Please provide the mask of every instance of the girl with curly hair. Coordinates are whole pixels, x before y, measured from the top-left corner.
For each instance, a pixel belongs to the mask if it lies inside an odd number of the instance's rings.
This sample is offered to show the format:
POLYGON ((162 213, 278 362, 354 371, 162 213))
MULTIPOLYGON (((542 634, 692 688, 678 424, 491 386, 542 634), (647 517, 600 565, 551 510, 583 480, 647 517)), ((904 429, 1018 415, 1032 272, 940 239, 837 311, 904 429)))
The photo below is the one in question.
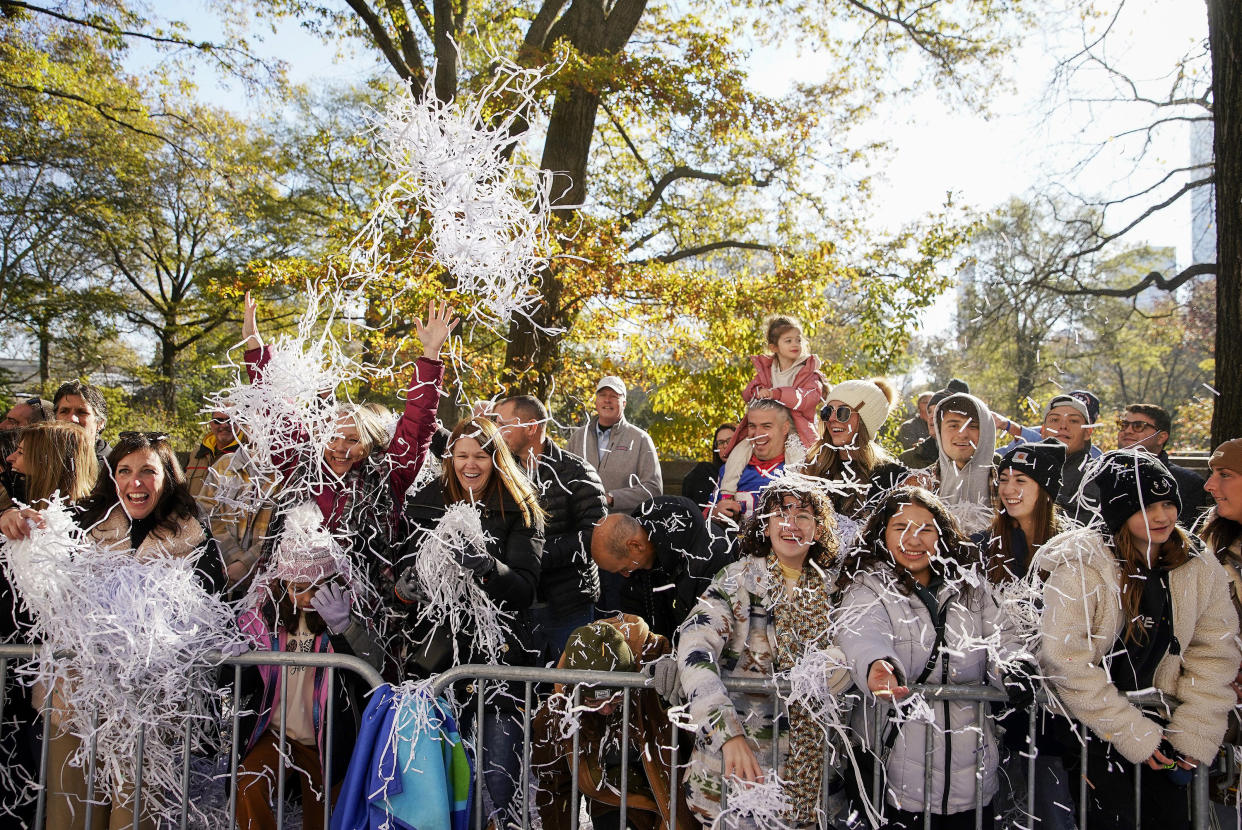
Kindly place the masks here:
POLYGON ((845 565, 841 579, 844 592, 834 632, 864 702, 854 710, 853 727, 886 771, 886 827, 922 828, 925 802, 930 804, 934 827, 975 827, 977 751, 982 753, 982 826, 993 826, 991 800, 997 789, 998 748, 991 717, 979 718, 981 702, 936 701, 930 705, 933 724, 901 727, 900 705, 915 684, 1001 684, 1007 667, 1017 668, 1022 653, 1017 635, 1003 617, 972 546, 964 543, 956 522, 938 498, 923 488, 898 487, 883 498, 860 534, 856 557, 845 565), (932 759, 929 790, 925 790, 928 757, 932 759), (926 740, 933 742, 928 755, 926 740))
MULTIPOLYGON (((746 782, 759 782, 766 776, 759 759, 771 759, 772 741, 776 741, 779 764, 776 774, 785 783, 784 792, 790 806, 781 819, 790 827, 815 826, 824 761, 824 731, 799 704, 789 707, 788 717, 775 722, 769 697, 727 693, 721 677, 769 677, 790 668, 814 646, 841 656, 827 638, 833 606, 833 590, 829 573, 838 552, 834 513, 818 483, 804 477, 786 475, 764 489, 757 509, 744 522, 740 539, 742 559, 721 570, 679 630, 677 655, 682 687, 698 733, 685 784, 690 810, 707 826, 720 814, 721 780, 731 777, 746 782)), ((825 678, 830 692, 837 695, 850 683, 843 667, 825 678)))

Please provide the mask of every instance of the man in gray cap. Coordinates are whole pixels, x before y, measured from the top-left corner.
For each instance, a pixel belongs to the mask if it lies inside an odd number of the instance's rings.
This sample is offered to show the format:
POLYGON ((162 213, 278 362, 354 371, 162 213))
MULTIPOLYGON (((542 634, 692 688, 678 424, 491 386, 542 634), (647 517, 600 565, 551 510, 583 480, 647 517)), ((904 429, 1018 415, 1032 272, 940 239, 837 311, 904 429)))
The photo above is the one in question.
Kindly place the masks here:
POLYGON ((596 415, 584 426, 573 430, 566 449, 595 466, 603 483, 610 512, 629 512, 646 500, 662 494, 662 475, 655 446, 649 434, 625 420, 626 387, 621 378, 609 375, 602 378, 596 386, 595 403, 596 415))

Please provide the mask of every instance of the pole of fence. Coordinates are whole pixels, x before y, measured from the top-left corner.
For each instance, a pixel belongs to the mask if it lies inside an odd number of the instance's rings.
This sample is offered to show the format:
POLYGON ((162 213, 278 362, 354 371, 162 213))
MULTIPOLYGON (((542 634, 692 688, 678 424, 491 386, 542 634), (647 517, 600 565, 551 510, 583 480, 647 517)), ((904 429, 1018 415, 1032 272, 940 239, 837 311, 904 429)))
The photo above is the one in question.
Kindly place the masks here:
POLYGON ((335 692, 334 688, 335 676, 335 668, 328 666, 325 673, 325 681, 328 692, 327 709, 324 715, 325 719, 325 742, 322 774, 324 809, 323 828, 330 827, 331 809, 333 741, 335 692))
MULTIPOLYGON (((931 807, 934 770, 933 765, 935 748, 934 741, 933 722, 926 722, 923 729, 924 739, 924 781, 923 804, 923 830, 931 830, 932 822, 932 814, 931 807)), ((950 771, 946 769, 944 772, 945 786, 948 787, 950 771)), ((951 739, 951 735, 946 731, 944 738, 947 741, 951 739)))
MULTIPOLYGON (((986 706, 982 703, 976 703, 976 739, 975 743, 976 763, 975 796, 975 830, 983 830, 983 780, 985 772, 984 765, 984 731, 986 724, 986 706)), ((949 785, 950 770, 944 770, 946 792, 949 785)), ((951 733, 946 730, 945 740, 951 740, 951 733)))
POLYGON ((192 731, 193 721, 187 717, 185 726, 183 750, 182 767, 181 808, 179 823, 180 830, 186 830, 188 823, 188 812, 192 731))
POLYGON ((232 711, 232 720, 230 762, 230 779, 228 813, 230 830, 236 826, 238 783, 240 712, 241 678, 242 670, 240 665, 234 665, 234 673, 232 711))
POLYGON ((481 677, 477 682, 476 688, 477 694, 475 741, 475 751, 477 784, 475 794, 475 830, 482 830, 483 824, 482 812, 484 803, 482 790, 485 785, 485 764, 483 756, 484 716, 484 681, 481 677))
MULTIPOLYGON (((521 770, 520 774, 521 788, 521 815, 523 828, 530 826, 529 817, 530 771, 532 681, 526 681, 524 685, 523 736, 523 751, 521 755, 521 770)), ((509 759, 506 758, 506 766, 509 759)))
POLYGON ((627 828, 628 787, 631 703, 631 689, 627 686, 623 691, 621 737, 621 764, 619 828, 627 828))
POLYGON ((1079 830, 1087 830, 1088 798, 1088 749, 1087 745, 1088 735, 1086 725, 1079 724, 1076 730, 1081 740, 1081 747, 1080 760, 1081 764, 1079 786, 1079 830))
POLYGON ((1194 771, 1192 782, 1192 825, 1195 830, 1208 830, 1212 825, 1213 808, 1211 804, 1209 786, 1210 764, 1201 761, 1194 771))
POLYGON ((1135 821, 1136 827, 1142 827, 1142 769, 1144 764, 1140 763, 1134 765, 1134 799, 1135 821))
POLYGON ((90 828, 91 824, 96 794, 95 780, 97 768, 97 732, 99 724, 99 712, 96 708, 92 713, 91 730, 91 738, 87 768, 87 801, 84 809, 85 817, 84 827, 90 828))
MULTIPOLYGON (((571 790, 570 811, 571 830, 578 830, 580 809, 578 780, 579 768, 580 736, 580 730, 575 728, 572 738, 572 757, 570 761, 571 769, 571 790)), ((571 702, 571 712, 576 713, 580 703, 581 686, 576 683, 573 687, 571 702)))
POLYGON ((38 791, 36 807, 36 828, 44 828, 47 808, 47 789, 50 745, 51 739, 51 708, 52 690, 47 688, 43 705, 43 738, 40 759, 40 780, 43 784, 38 791))
POLYGON ((1034 813, 1036 785, 1036 772, 1038 759, 1037 738, 1037 719, 1039 715, 1039 703, 1032 703, 1029 709, 1027 755, 1027 812, 1025 830, 1035 830, 1035 818, 1034 813))
POLYGON ((133 805, 133 813, 132 830, 140 830, 142 802, 143 773, 146 727, 143 723, 139 728, 138 743, 136 757, 136 779, 133 796, 131 800, 133 805))
POLYGON ((277 791, 276 802, 276 828, 284 828, 285 769, 285 760, 287 733, 286 729, 287 715, 288 665, 282 665, 280 669, 280 697, 279 704, 281 720, 278 739, 277 791))

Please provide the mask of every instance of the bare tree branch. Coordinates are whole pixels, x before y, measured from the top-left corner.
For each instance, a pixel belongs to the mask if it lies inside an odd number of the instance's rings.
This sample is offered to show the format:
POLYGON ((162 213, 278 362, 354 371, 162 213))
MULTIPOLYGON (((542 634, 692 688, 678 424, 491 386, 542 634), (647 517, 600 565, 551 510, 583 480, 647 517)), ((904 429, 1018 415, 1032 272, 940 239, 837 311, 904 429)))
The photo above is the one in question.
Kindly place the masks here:
POLYGON ((1150 272, 1140 282, 1125 288, 1106 288, 1102 287, 1069 289, 1050 286, 1050 290, 1066 295, 1128 298, 1137 296, 1149 288, 1156 288, 1167 291, 1175 290, 1195 277, 1216 274, 1217 268, 1215 263, 1199 263, 1187 267, 1171 279, 1166 279, 1161 273, 1154 271, 1150 272))

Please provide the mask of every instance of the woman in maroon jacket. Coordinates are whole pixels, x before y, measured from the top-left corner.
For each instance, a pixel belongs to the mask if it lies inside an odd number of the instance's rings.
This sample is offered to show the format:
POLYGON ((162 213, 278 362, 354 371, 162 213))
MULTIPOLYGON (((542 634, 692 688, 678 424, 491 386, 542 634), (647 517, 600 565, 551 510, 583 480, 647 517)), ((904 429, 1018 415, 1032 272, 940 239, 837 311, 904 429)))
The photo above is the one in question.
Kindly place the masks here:
MULTIPOLYGON (((418 474, 436 427, 436 415, 444 366, 439 357, 443 345, 458 323, 447 303, 430 302, 426 322, 413 321, 424 352, 415 363, 405 405, 390 441, 380 418, 363 405, 347 404, 338 409, 337 433, 318 456, 307 458, 309 435, 295 427, 288 451, 276 459, 284 477, 283 492, 305 491, 299 494, 316 502, 322 512, 326 529, 337 535, 350 537, 367 581, 376 586, 380 596, 390 595, 388 576, 392 542, 399 527, 402 498, 418 474)), ((259 334, 256 319, 256 303, 246 294, 242 335, 246 338, 245 359, 252 383, 262 383, 264 368, 272 357, 271 346, 265 346, 259 334)))

